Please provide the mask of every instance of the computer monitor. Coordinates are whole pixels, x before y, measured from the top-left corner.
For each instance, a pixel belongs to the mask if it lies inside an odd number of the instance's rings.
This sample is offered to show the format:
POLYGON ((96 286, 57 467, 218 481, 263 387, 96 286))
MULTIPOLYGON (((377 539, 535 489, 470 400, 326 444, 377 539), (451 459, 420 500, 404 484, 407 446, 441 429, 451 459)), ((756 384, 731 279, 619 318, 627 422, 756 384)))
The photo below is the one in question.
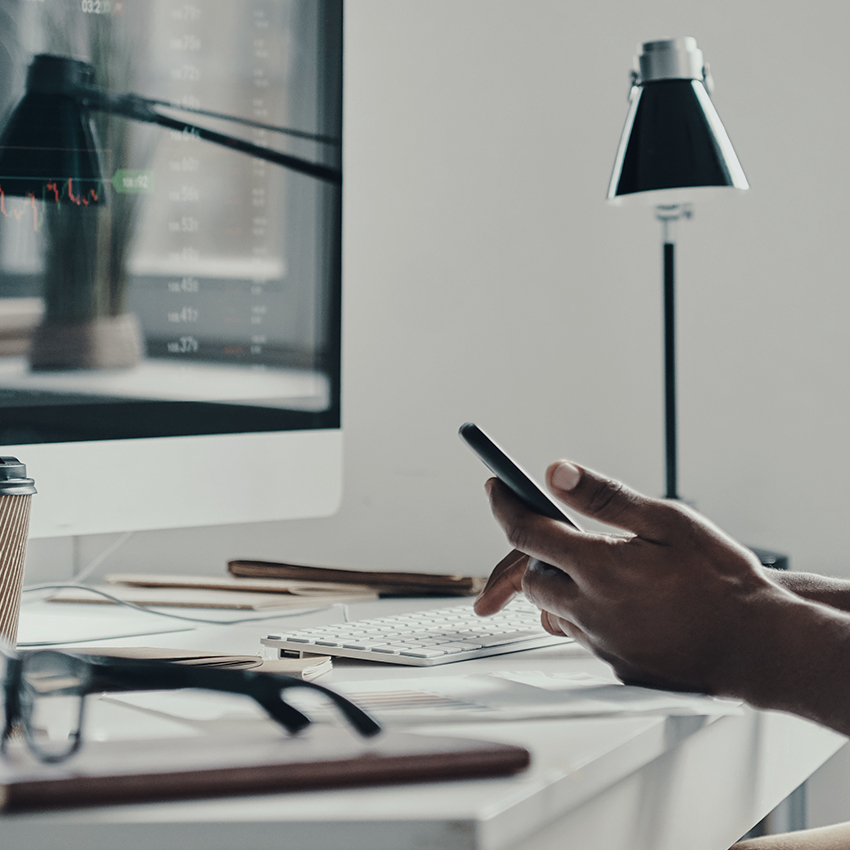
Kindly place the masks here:
POLYGON ((33 502, 31 536, 42 537, 321 516, 335 512, 341 496, 340 337, 342 73, 342 1, 335 0, 0 0, 0 357, 0 447, 24 462, 39 491, 33 502))

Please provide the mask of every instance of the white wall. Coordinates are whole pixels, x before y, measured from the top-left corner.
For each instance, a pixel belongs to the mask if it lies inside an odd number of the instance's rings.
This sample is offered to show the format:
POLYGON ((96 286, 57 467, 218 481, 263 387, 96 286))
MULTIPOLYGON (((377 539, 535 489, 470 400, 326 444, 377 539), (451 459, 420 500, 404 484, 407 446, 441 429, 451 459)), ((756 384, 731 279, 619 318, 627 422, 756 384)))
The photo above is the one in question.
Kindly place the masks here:
MULTIPOLYGON (((329 520, 139 534, 115 556, 114 566, 217 569, 231 556, 278 557, 349 566, 485 572, 504 547, 482 497, 483 470, 455 437, 458 424, 471 418, 488 428, 535 471, 566 454, 658 495, 663 487, 659 228, 650 210, 611 209, 603 199, 626 108, 627 75, 638 40, 681 34, 696 36, 717 80, 714 98, 753 187, 747 195, 696 207, 695 218, 679 229, 680 486, 685 496, 744 541, 790 553, 794 567, 850 574, 843 532, 850 505, 847 440, 850 290, 847 285, 850 112, 846 108, 846 53, 850 6, 827 1, 764 3, 726 0, 594 4, 547 0, 350 0, 346 12, 345 374, 346 490, 342 510, 329 520)), ((83 555, 107 542, 96 538, 80 542, 83 555)))
MULTIPOLYGON (((484 502, 484 471, 455 435, 467 418, 480 422, 538 474, 555 457, 566 455, 609 472, 654 495, 663 487, 659 228, 650 210, 613 210, 603 200, 625 112, 628 72, 639 40, 693 34, 713 67, 715 100, 753 188, 745 197, 701 206, 679 232, 680 483, 683 494, 742 541, 789 553, 794 567, 850 576, 845 527, 850 513, 848 265, 850 111, 846 103, 850 6, 830 0, 755 2, 751 0, 598 0, 350 0, 346 9, 345 370, 346 490, 341 511, 327 520, 137 534, 110 558, 107 568, 220 571, 229 557, 265 557, 353 567, 485 573, 506 548, 484 502)), ((83 563, 112 539, 87 537, 76 545, 83 563)), ((33 546, 34 563, 54 558, 57 543, 33 546)))

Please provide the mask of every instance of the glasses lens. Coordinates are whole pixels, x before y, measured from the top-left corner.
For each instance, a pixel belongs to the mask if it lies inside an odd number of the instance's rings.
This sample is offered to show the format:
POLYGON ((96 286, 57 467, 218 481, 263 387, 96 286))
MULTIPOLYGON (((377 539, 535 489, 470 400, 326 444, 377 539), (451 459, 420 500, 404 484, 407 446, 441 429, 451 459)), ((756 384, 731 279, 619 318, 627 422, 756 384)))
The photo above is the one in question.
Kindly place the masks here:
POLYGON ((8 729, 9 719, 9 713, 15 714, 13 702, 16 686, 14 682, 10 681, 10 675, 11 647, 0 638, 0 734, 5 735, 12 730, 8 729))
POLYGON ((79 744, 81 730, 85 667, 76 659, 51 651, 45 651, 26 656, 23 663, 21 702, 27 737, 34 753, 43 760, 59 760, 71 754, 79 744))

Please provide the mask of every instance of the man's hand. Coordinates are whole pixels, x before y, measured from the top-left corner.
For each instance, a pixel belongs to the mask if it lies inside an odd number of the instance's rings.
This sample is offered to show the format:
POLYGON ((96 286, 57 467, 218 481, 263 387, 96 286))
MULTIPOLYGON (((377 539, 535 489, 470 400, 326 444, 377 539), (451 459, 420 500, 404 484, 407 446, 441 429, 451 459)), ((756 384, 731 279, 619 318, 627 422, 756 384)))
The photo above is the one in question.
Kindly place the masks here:
POLYGON ((755 555, 690 508, 676 502, 648 498, 604 476, 564 461, 549 466, 546 480, 552 493, 574 510, 624 531, 617 535, 579 532, 563 523, 532 513, 496 478, 487 483, 493 510, 515 550, 497 566, 474 607, 482 616, 497 611, 520 589, 542 610, 542 625, 554 634, 571 635, 610 663, 623 681, 662 687, 738 696, 763 704, 769 697, 747 691, 753 681, 782 662, 770 653, 782 653, 780 636, 812 605, 766 579, 755 555))

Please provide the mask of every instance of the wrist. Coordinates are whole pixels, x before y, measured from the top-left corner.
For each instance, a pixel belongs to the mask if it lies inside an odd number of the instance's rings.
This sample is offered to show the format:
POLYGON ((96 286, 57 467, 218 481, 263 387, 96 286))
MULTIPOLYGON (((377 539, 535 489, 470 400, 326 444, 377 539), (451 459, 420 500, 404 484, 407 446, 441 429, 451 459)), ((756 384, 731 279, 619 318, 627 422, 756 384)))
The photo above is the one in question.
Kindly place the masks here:
POLYGON ((842 611, 805 599, 775 585, 754 599, 744 612, 726 658, 731 662, 717 676, 719 694, 743 699, 755 707, 787 711, 804 716, 843 732, 850 733, 850 616, 842 611))
POLYGON ((819 602, 846 611, 850 611, 850 581, 843 579, 831 578, 820 575, 801 572, 780 571, 771 569, 763 569, 762 574, 767 580, 799 596, 812 601, 819 602))

